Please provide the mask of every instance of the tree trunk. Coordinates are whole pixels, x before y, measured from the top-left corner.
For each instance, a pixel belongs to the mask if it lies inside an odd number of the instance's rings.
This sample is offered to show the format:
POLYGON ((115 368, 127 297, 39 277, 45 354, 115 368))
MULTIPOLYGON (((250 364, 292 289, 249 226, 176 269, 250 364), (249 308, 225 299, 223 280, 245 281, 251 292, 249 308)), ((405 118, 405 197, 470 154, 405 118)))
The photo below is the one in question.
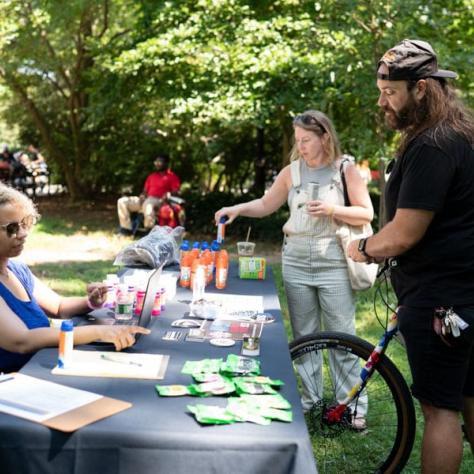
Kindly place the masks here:
POLYGON ((254 161, 254 179, 253 190, 258 194, 263 194, 265 190, 266 164, 265 154, 264 149, 264 129, 261 127, 257 127, 257 143, 256 158, 254 161))

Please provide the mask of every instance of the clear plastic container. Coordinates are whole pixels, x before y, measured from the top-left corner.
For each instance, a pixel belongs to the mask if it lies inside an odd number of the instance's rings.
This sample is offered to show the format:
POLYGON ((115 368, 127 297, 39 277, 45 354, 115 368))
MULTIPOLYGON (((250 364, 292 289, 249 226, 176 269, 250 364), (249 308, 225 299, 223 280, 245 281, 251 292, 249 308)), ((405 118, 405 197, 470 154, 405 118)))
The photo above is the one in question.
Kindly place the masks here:
POLYGON ((255 247, 256 243, 250 242, 244 241, 246 242, 239 242, 237 243, 238 255, 241 256, 252 256, 254 255, 255 247))
POLYGON ((115 311, 115 319, 120 320, 128 320, 132 319, 133 315, 133 293, 129 292, 129 288, 128 284, 119 284, 117 287, 117 301, 115 311))

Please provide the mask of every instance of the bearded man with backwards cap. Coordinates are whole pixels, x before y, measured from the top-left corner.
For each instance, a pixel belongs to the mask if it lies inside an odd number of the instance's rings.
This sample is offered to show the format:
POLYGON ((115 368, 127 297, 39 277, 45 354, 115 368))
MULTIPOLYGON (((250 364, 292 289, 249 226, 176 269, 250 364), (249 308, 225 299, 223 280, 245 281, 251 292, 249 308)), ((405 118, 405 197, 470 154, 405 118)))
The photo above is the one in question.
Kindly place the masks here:
POLYGON ((391 279, 398 301, 399 328, 405 341, 413 380, 412 393, 420 402, 425 422, 422 446, 422 473, 457 473, 461 463, 463 446, 460 413, 464 416, 465 430, 474 453, 474 121, 472 116, 457 98, 448 80, 457 78, 456 73, 438 68, 437 56, 429 43, 418 40, 404 40, 386 52, 378 63, 377 86, 380 92, 378 103, 384 113, 387 126, 400 132, 401 139, 396 158, 385 191, 387 223, 379 232, 368 238, 351 242, 348 253, 355 261, 366 262, 391 259, 391 279))

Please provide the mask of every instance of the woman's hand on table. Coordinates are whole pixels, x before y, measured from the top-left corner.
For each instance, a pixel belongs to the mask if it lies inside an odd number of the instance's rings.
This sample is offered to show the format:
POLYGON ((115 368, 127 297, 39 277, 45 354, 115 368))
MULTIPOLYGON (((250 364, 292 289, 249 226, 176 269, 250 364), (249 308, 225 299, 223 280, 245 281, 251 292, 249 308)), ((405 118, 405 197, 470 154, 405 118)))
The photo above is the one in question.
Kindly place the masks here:
POLYGON ((139 333, 145 335, 150 334, 151 330, 138 326, 105 325, 96 326, 98 333, 98 339, 103 342, 109 342, 114 344, 117 351, 124 349, 131 346, 135 343, 135 334, 139 333))

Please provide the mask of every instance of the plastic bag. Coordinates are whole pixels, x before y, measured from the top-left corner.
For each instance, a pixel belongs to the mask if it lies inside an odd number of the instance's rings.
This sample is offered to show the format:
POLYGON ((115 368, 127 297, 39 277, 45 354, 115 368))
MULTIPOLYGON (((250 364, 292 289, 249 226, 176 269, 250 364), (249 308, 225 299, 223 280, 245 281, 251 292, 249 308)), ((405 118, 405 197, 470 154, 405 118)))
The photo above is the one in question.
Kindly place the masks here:
POLYGON ((180 226, 173 228, 166 226, 154 226, 149 234, 121 250, 114 261, 114 265, 137 266, 145 265, 152 268, 158 268, 163 265, 164 266, 179 263, 179 249, 185 228, 180 226))

